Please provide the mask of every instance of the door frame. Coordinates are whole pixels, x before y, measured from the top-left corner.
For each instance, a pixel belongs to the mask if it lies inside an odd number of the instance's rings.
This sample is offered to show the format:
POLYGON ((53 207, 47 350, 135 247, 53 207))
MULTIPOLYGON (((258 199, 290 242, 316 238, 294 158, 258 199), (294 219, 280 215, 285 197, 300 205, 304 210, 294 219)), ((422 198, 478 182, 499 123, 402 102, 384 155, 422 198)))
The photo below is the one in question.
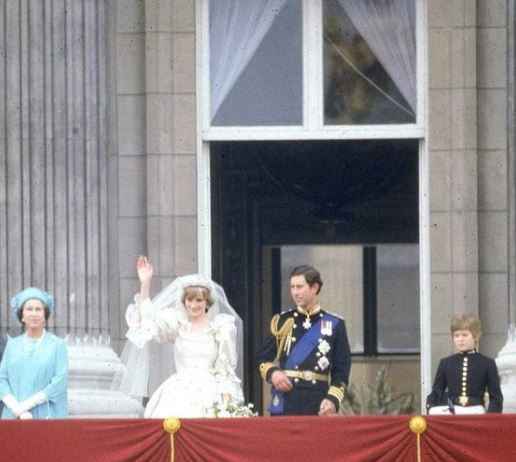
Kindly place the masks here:
MULTIPOLYGON (((349 139, 414 138, 419 139, 419 253, 420 275, 420 330, 421 334, 420 353, 421 368, 420 381, 422 412, 424 411, 424 397, 430 392, 432 383, 431 370, 432 357, 431 290, 430 194, 430 161, 428 145, 428 56, 427 0, 416 0, 417 42, 418 84, 417 89, 418 103, 416 124, 404 126, 369 126, 323 127, 312 117, 306 117, 304 127, 219 127, 209 129, 209 65, 209 31, 208 0, 196 0, 196 50, 197 168, 197 252, 199 271, 207 275, 211 275, 212 259, 210 168, 210 141, 256 140, 349 139)), ((318 40, 304 45, 303 55, 306 59, 304 66, 306 71, 322 69, 322 61, 313 58, 319 54, 314 51, 318 45, 318 40)), ((312 96, 318 92, 318 80, 316 77, 310 86, 304 90, 305 108, 310 108, 314 100, 312 96)), ((301 0, 309 15, 320 15, 323 0, 301 0)), ((310 25, 305 17, 303 27, 308 30, 310 25)))

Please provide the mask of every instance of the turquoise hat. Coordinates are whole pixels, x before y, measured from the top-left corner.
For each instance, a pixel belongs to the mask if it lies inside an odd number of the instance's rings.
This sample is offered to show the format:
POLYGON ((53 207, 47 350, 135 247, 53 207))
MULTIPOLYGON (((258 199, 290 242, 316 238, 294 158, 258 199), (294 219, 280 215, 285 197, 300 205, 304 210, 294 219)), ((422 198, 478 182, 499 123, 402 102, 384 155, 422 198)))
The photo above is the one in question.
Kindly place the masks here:
POLYGON ((52 296, 48 293, 40 289, 32 287, 28 287, 16 294, 11 300, 11 307, 13 311, 14 316, 16 317, 18 312, 23 306, 26 301, 32 299, 36 299, 41 301, 48 309, 51 314, 54 310, 54 300, 52 296))

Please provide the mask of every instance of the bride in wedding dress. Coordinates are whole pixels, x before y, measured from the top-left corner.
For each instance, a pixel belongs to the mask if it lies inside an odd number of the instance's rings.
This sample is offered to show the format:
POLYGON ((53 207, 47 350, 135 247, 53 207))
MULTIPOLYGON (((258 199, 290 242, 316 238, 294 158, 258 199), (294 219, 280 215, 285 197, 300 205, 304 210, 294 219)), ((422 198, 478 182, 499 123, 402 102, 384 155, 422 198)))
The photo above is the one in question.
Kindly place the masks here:
POLYGON ((140 282, 140 293, 136 295, 134 304, 129 305, 126 312, 126 319, 129 329, 126 336, 129 340, 128 349, 123 354, 128 360, 128 368, 122 385, 130 394, 144 396, 146 392, 134 392, 135 388, 145 390, 154 364, 152 354, 147 349, 149 342, 174 343, 173 358, 170 358, 171 374, 152 395, 145 409, 144 416, 148 418, 183 417, 209 417, 214 415, 214 406, 229 402, 239 404, 243 402, 241 383, 235 371, 238 359, 237 348, 237 315, 229 304, 222 288, 210 279, 200 274, 195 274, 179 277, 166 287, 153 299, 149 298, 153 267, 146 257, 138 257, 137 270, 140 282))

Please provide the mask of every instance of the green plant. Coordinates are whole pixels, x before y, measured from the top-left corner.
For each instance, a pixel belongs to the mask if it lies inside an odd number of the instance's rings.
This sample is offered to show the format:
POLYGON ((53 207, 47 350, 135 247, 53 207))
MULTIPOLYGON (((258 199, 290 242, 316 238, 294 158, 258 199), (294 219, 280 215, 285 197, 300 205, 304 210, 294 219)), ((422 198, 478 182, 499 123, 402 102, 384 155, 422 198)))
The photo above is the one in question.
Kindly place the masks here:
POLYGON ((373 384, 363 384, 359 387, 351 383, 347 390, 341 406, 341 413, 347 415, 387 415, 410 414, 415 413, 415 399, 414 394, 409 392, 393 395, 392 388, 386 378, 386 368, 383 367, 378 370, 373 384))

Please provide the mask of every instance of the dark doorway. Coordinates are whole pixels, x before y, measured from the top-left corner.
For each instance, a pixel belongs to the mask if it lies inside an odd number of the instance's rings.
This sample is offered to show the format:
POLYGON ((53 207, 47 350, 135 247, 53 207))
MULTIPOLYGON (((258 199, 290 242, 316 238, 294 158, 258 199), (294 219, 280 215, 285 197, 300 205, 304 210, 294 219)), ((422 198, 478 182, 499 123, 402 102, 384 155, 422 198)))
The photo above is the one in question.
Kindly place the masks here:
POLYGON ((281 283, 278 247, 288 245, 367 244, 401 244, 418 243, 418 142, 414 140, 377 140, 371 141, 225 142, 211 143, 211 173, 213 257, 213 277, 225 287, 229 299, 244 321, 245 340, 244 349, 244 376, 246 398, 260 407, 262 398, 261 383, 254 359, 256 352, 268 331, 270 315, 281 308, 281 283), (264 280, 264 269, 269 276, 264 280), (263 248, 271 249, 264 254, 263 248))

